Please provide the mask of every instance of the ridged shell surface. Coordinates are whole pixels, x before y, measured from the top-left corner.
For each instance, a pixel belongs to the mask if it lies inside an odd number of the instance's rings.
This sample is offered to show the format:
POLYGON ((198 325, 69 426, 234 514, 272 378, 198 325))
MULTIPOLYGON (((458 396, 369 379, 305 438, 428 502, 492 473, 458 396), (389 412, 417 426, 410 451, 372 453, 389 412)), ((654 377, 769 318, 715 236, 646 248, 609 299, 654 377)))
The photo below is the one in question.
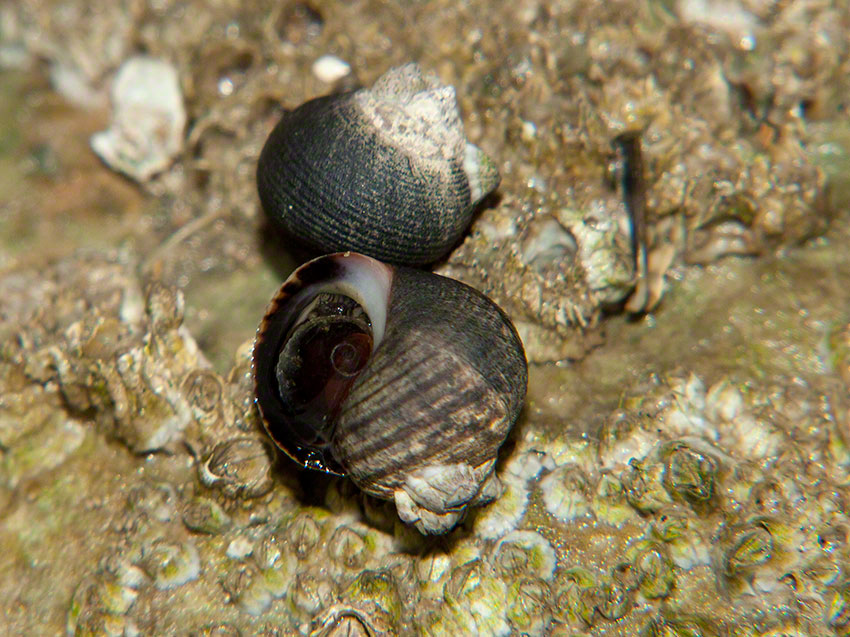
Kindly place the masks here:
POLYGON ((492 161, 465 139, 453 87, 440 85, 435 76, 425 75, 413 64, 390 70, 372 88, 314 99, 284 115, 269 137, 261 153, 257 170, 258 190, 264 209, 292 238, 320 252, 354 250, 393 264, 420 265, 437 261, 457 243, 470 222, 474 206, 499 184, 499 175, 492 161))
MULTIPOLYGON (((360 254, 346 253, 318 258, 296 271, 275 297, 259 330, 254 355, 257 401, 270 435, 287 454, 305 467, 348 476, 367 494, 395 501, 401 518, 427 533, 445 532, 461 519, 468 505, 484 503, 499 494, 499 483, 493 471, 498 450, 519 415, 527 385, 527 368, 522 345, 510 320, 495 304, 474 289, 451 279, 415 269, 388 266, 360 254), (365 362, 358 365, 343 393, 312 389, 310 395, 341 396, 339 404, 333 403, 331 423, 306 414, 308 410, 290 404, 287 380, 279 371, 316 366, 289 344, 313 341, 298 336, 301 325, 313 325, 322 295, 355 300, 358 309, 351 310, 346 300, 329 306, 349 308, 357 340, 368 330, 371 349, 365 362), (369 321, 359 317, 361 307, 369 321)), ((335 323, 342 310, 332 309, 327 320, 335 323)), ((331 351, 331 347, 323 349, 311 345, 309 351, 331 351)), ((337 380, 330 380, 327 387, 337 387, 337 380)))
POLYGON ((395 269, 388 313, 390 318, 384 338, 368 363, 368 373, 358 377, 338 418, 333 447, 335 455, 360 487, 371 494, 388 498, 415 468, 433 465, 448 465, 463 461, 475 468, 493 459, 519 412, 526 390, 527 372, 524 356, 512 325, 498 307, 474 289, 451 279, 407 268, 395 269))

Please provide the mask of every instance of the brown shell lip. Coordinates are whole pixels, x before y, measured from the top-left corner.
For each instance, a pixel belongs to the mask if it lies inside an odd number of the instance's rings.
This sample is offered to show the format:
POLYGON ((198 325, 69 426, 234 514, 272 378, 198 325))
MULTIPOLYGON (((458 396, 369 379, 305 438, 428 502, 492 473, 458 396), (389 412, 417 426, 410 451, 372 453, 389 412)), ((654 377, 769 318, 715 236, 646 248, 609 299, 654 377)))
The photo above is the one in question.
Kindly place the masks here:
POLYGON ((286 308, 287 302, 298 292, 310 284, 333 276, 339 272, 340 266, 328 257, 321 257, 298 268, 281 287, 269 304, 257 332, 253 353, 252 367, 254 382, 255 400, 265 429, 276 445, 293 460, 306 468, 340 476, 346 474, 330 454, 283 439, 275 434, 276 427, 272 423, 282 423, 286 420, 274 381, 277 355, 287 334, 290 320, 298 308, 286 308))
POLYGON ((265 429, 278 448, 302 467, 342 477, 347 474, 328 449, 323 449, 293 440, 296 436, 277 435, 287 433, 287 418, 276 388, 275 369, 278 354, 292 322, 305 304, 289 304, 293 297, 305 288, 341 276, 347 261, 370 258, 355 252, 348 251, 321 256, 297 268, 281 287, 270 302, 258 328, 253 351, 252 364, 255 397, 254 401, 257 406, 265 429))

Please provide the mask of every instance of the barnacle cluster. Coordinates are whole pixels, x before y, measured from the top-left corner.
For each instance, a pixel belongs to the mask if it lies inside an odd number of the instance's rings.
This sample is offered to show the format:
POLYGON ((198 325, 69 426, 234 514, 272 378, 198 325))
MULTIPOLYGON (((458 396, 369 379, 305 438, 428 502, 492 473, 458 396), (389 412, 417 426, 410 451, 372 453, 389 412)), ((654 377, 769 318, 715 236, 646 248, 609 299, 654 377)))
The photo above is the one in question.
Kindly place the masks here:
MULTIPOLYGON (((841 8, 822 2, 742 3, 734 25, 698 9, 713 3, 474 2, 463 10, 446 0, 413 4, 415 32, 384 3, 361 0, 334 6, 292 2, 222 3, 206 0, 121 3, 90 10, 71 0, 0 3, 0 65, 47 61, 52 85, 77 103, 106 107, 113 76, 138 49, 176 68, 191 127, 160 173, 135 176, 158 203, 142 224, 122 207, 96 219, 98 227, 128 225, 119 250, 74 250, 86 241, 67 229, 92 217, 37 216, 20 194, 3 210, 0 237, 0 538, 0 597, 9 632, 81 635, 187 634, 778 635, 845 635, 850 627, 847 398, 850 379, 846 270, 839 258, 848 234, 833 227, 824 242, 759 266, 741 261, 696 272, 682 264, 711 262, 727 254, 767 254, 825 231, 832 215, 826 178, 846 155, 832 119, 847 91, 848 16, 841 8), (205 356, 211 341, 189 299, 203 289, 205 310, 220 296, 229 321, 240 311, 232 289, 263 287, 253 278, 222 294, 208 280, 258 266, 262 254, 254 176, 257 155, 281 111, 332 89, 370 85, 385 69, 415 59, 456 87, 467 135, 499 164, 503 184, 476 217, 469 236, 439 269, 491 295, 510 313, 533 360, 580 358, 600 343, 599 308, 628 296, 634 277, 628 224, 611 140, 622 131, 641 130, 647 182, 650 255, 661 278, 670 266, 679 282, 656 317, 636 325, 610 324, 608 343, 576 368, 531 367, 529 403, 494 468, 504 493, 442 538, 426 538, 400 521, 392 505, 362 495, 350 482, 330 477, 307 479, 274 457, 253 402, 250 354, 256 315, 237 328, 239 342, 215 368, 205 356), (306 71, 329 50, 349 62, 352 73, 333 88, 306 71), (26 253, 39 233, 46 233, 51 256, 26 253)), ((3 184, 73 193, 74 163, 39 144, 3 184)), ((257 292, 259 312, 280 277, 257 292)), ((57 149, 80 132, 56 134, 57 149)), ((106 117, 83 136, 106 128, 106 117)))
MULTIPOLYGON (((616 626, 640 634, 770 634, 795 630, 802 634, 840 634, 847 624, 846 599, 848 454, 839 413, 783 376, 740 379, 745 367, 707 383, 699 372, 671 371, 645 377, 599 425, 580 424, 591 436, 573 430, 566 415, 555 429, 531 418, 520 430, 498 471, 506 492, 496 503, 475 512, 446 542, 428 539, 403 524, 386 504, 370 499, 341 479, 310 487, 283 466, 276 472, 248 397, 251 391, 246 347, 224 378, 206 366, 179 320, 179 294, 157 285, 144 291, 124 263, 83 257, 45 270, 21 269, 3 281, 9 304, 2 364, 4 381, 18 387, 2 401, 3 492, 50 477, 85 449, 93 427, 139 454, 154 449, 153 439, 172 453, 162 467, 127 483, 112 496, 113 519, 95 552, 97 557, 77 580, 64 616, 69 635, 156 633, 175 623, 202 634, 217 630, 252 632, 273 625, 295 633, 329 635, 360 631, 375 634, 606 634, 616 626), (133 411, 135 418, 120 421, 115 414, 119 397, 128 403, 185 405, 185 420, 154 408, 133 411), (135 352, 148 375, 121 376, 121 359, 135 352), (71 267, 86 279, 86 286, 58 287, 55 281, 71 267), (199 599, 220 600, 202 614, 193 610, 199 599), (22 322, 31 326, 27 333, 9 331, 22 322)), ((846 320, 829 336, 830 363, 846 393, 846 320)), ((802 382, 814 383, 830 370, 819 370, 802 382)))
MULTIPOLYGON (((187 614, 161 593, 192 584, 199 595, 223 594, 226 604, 217 616, 232 628, 273 624, 300 634, 493 634, 605 634, 616 625, 637 634, 770 634, 794 629, 803 634, 830 634, 845 627, 843 568, 850 557, 844 531, 850 523, 845 512, 847 472, 831 473, 806 465, 803 455, 785 452, 769 442, 800 430, 783 430, 775 387, 746 387, 726 378, 707 388, 695 374, 674 374, 653 381, 651 390, 629 397, 620 417, 605 424, 595 444, 579 438, 544 447, 545 434, 528 432, 504 472, 527 506, 495 523, 508 504, 478 511, 448 546, 427 541, 340 480, 329 485, 323 507, 299 506, 284 487, 243 509, 255 493, 215 493, 190 484, 144 483, 129 492, 121 538, 108 550, 109 558, 79 584, 68 617, 69 632, 85 634, 134 629, 144 632, 187 614), (627 459, 616 449, 642 439, 644 451, 627 459), (523 476, 518 465, 532 466, 523 476)), ((815 405, 797 405, 801 419, 823 417, 815 405)))
POLYGON ((46 272, 39 268, 26 268, 7 279, 8 295, 7 316, 11 330, 4 352, 7 363, 16 366, 24 376, 42 387, 42 392, 58 394, 71 415, 94 419, 104 432, 121 440, 132 450, 139 453, 159 450, 178 444, 191 418, 189 404, 179 390, 180 377, 190 368, 208 366, 192 337, 181 326, 183 297, 173 289, 156 286, 149 287, 146 296, 126 265, 106 258, 95 257, 62 261, 46 272), (38 290, 38 305, 32 304, 33 289, 38 290), (27 286, 15 291, 15 285, 27 286), (81 311, 81 303, 90 309, 81 311))
POLYGON ((283 107, 289 109, 329 90, 371 85, 387 68, 408 63, 412 52, 440 40, 451 62, 437 69, 442 80, 455 86, 470 139, 494 159, 504 175, 499 195, 476 220, 468 238, 440 270, 492 296, 517 322, 531 360, 579 358, 599 342, 593 331, 603 307, 626 298, 634 282, 628 224, 616 176, 616 156, 610 141, 625 131, 640 131, 646 164, 651 269, 661 289, 666 271, 684 263, 708 263, 729 254, 764 254, 823 233, 834 213, 823 160, 844 153, 825 137, 822 122, 835 112, 847 87, 846 16, 838 8, 808 0, 771 10, 760 3, 745 3, 737 19, 715 20, 700 1, 611 7, 601 3, 481 3, 472 35, 455 11, 424 5, 415 33, 367 0, 320 10, 304 3, 258 2, 238 8, 204 0, 142 4, 89 14, 69 8, 62 28, 49 18, 55 0, 13 4, 3 15, 6 50, 50 59, 65 88, 106 100, 107 86, 131 50, 144 49, 151 59, 168 60, 178 72, 192 126, 173 168, 140 178, 151 192, 178 198, 184 210, 174 220, 196 219, 169 248, 152 256, 170 283, 198 277, 202 269, 189 236, 218 247, 218 267, 228 270, 249 262, 251 231, 258 223, 253 173, 260 147, 283 107), (301 73, 330 48, 354 69, 333 88, 317 76, 301 73), (372 25, 354 38, 346 27, 366 16, 372 25), (384 46, 365 37, 375 29, 386 37, 379 42, 405 42, 405 46, 384 46))

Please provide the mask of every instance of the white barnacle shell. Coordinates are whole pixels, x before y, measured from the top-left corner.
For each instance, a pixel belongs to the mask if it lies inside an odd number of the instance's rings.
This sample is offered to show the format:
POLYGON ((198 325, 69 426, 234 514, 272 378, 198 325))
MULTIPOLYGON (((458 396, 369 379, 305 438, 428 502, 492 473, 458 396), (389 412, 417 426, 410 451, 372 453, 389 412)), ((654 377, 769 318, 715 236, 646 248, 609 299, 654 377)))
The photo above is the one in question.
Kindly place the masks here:
POLYGON ((567 464, 556 468, 540 481, 540 487, 546 509, 556 518, 563 522, 568 522, 577 518, 592 517, 592 512, 589 489, 586 474, 575 465, 567 464))
POLYGON ((543 536, 533 531, 514 531, 501 539, 495 546, 493 550, 493 562, 496 569, 507 577, 516 578, 522 576, 532 576, 541 578, 548 581, 553 578, 556 562, 556 556, 553 547, 543 536))
POLYGON ((170 543, 163 540, 158 540, 143 547, 141 564, 143 568, 152 579, 157 589, 164 590, 174 589, 198 578, 201 570, 200 555, 193 542, 188 541, 180 544, 170 543))

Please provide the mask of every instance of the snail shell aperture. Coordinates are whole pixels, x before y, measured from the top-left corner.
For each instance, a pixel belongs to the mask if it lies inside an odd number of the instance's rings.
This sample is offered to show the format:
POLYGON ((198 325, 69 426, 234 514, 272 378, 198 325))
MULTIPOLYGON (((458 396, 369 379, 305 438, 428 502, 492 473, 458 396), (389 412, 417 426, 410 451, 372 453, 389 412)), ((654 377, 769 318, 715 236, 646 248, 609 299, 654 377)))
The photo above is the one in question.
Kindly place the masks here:
POLYGON ((298 268, 281 287, 258 330, 253 359, 257 400, 268 434, 285 453, 305 467, 350 477, 366 494, 394 501, 401 518, 425 533, 445 533, 461 519, 468 506, 486 502, 499 495, 501 487, 493 470, 498 450, 518 416, 526 392, 527 367, 523 348, 515 329, 504 312, 479 292, 455 280, 415 269, 389 266, 362 254, 348 252, 319 257, 298 268))
POLYGON ((259 158, 257 172, 258 192, 264 209, 291 237, 322 253, 353 249, 392 264, 423 265, 440 259, 457 243, 469 224, 476 204, 499 184, 499 174, 491 159, 465 138, 453 87, 441 85, 435 76, 422 73, 415 63, 388 70, 373 87, 314 99, 285 114, 268 138, 259 158))

